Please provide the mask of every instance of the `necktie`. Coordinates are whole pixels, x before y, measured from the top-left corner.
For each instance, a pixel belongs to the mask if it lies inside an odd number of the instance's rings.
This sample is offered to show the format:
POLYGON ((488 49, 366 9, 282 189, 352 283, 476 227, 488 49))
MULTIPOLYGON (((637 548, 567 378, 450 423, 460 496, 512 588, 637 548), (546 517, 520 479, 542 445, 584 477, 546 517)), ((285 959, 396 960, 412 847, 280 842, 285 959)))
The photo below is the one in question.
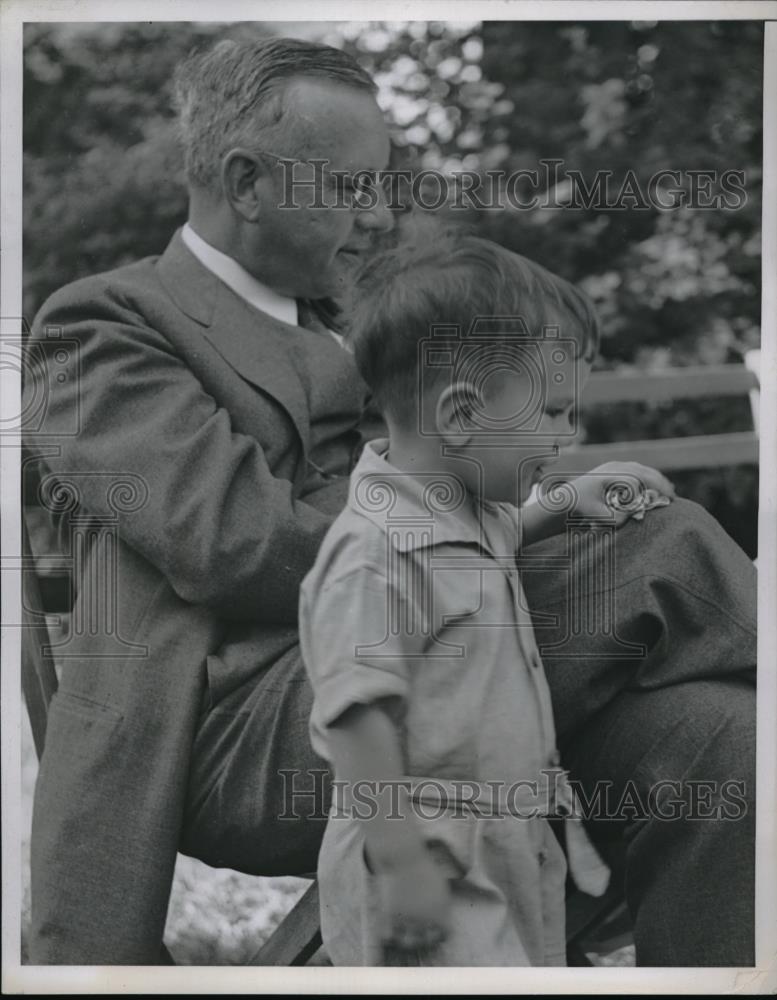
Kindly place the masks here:
POLYGON ((332 300, 328 299, 311 300, 307 299, 297 299, 298 317, 298 325, 319 332, 326 332, 331 335, 333 330, 337 333, 339 311, 332 300))

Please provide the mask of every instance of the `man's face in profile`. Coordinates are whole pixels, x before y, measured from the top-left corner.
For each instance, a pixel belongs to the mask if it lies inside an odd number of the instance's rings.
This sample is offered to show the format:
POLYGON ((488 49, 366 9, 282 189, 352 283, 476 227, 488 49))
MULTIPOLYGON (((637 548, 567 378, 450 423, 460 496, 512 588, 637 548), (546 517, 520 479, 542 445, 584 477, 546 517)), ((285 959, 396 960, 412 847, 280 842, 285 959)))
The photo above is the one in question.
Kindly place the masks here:
POLYGON ((289 163, 267 162, 271 169, 267 182, 262 215, 256 235, 263 248, 263 280, 278 291, 294 296, 314 298, 339 295, 347 285, 355 267, 359 265, 374 233, 392 227, 392 217, 379 190, 373 194, 374 209, 359 209, 348 182, 332 173, 386 170, 391 146, 382 114, 371 94, 330 80, 299 78, 286 87, 285 101, 289 111, 288 135, 283 148, 267 151, 302 162, 289 163), (324 167, 311 165, 310 160, 325 161, 324 167), (272 249, 271 260, 267 261, 267 246, 272 249))

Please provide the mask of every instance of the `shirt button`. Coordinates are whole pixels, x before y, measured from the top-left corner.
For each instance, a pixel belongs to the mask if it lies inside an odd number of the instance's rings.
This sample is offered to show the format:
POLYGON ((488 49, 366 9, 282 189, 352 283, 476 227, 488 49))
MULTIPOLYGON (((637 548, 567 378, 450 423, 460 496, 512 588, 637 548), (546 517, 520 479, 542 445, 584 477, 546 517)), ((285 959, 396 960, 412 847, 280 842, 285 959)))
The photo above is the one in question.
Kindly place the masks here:
POLYGON ((547 859, 547 852, 545 849, 541 849, 538 853, 537 858, 538 856, 538 861, 540 866, 544 866, 547 859))
POLYGON ((532 651, 530 658, 531 666, 536 669, 541 668, 542 664, 541 660, 537 651, 532 651))

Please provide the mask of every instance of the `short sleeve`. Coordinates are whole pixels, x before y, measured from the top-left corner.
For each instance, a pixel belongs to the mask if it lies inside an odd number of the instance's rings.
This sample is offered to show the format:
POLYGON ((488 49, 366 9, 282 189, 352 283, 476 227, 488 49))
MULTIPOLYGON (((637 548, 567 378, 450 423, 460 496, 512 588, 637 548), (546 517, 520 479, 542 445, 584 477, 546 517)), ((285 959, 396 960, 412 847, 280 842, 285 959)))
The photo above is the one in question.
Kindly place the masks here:
POLYGON ((413 657, 421 653, 422 637, 416 638, 401 624, 409 619, 401 598, 383 575, 367 566, 352 571, 312 593, 308 587, 303 587, 300 605, 300 636, 303 660, 314 691, 313 724, 322 728, 330 725, 352 704, 367 704, 386 697, 406 698, 409 688, 409 674, 413 657))

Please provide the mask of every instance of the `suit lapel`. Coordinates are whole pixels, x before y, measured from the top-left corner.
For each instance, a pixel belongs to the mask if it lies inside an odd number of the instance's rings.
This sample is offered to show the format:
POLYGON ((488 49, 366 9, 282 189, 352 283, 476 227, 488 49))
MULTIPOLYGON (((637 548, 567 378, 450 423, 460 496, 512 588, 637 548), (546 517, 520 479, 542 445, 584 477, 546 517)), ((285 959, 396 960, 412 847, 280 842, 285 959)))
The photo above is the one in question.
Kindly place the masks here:
POLYGON ((283 340, 296 336, 297 330, 249 305, 219 281, 212 325, 204 329, 204 334, 219 353, 241 376, 282 405, 296 426, 307 453, 309 440, 309 406, 304 387, 293 362, 293 345, 283 340))
POLYGON ((309 444, 309 407, 303 386, 294 365, 292 344, 284 344, 284 337, 295 336, 296 329, 264 313, 245 302, 198 261, 185 245, 178 231, 157 264, 161 281, 179 309, 202 326, 204 335, 223 358, 239 375, 276 401, 285 409, 299 434, 305 454, 309 444))

